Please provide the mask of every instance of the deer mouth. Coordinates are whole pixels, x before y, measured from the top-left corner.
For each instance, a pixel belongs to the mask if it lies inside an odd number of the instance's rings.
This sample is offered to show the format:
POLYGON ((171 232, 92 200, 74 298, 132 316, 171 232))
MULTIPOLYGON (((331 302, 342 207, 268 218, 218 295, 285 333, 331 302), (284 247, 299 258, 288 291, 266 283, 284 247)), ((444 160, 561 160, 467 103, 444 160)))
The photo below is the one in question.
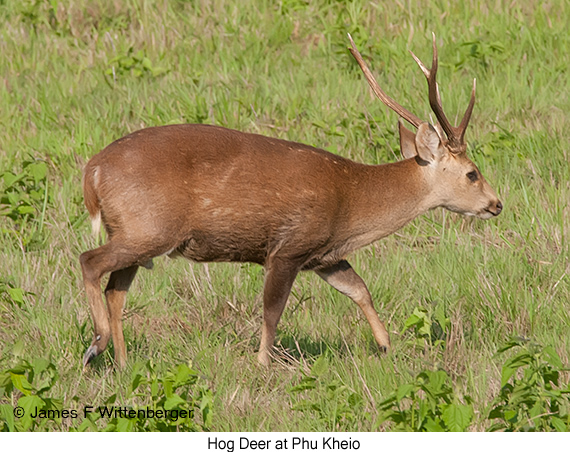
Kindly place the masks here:
POLYGON ((502 211, 503 210, 503 206, 501 202, 497 201, 497 202, 491 204, 481 212, 478 215, 479 218, 484 219, 490 219, 490 218, 498 216, 502 211))

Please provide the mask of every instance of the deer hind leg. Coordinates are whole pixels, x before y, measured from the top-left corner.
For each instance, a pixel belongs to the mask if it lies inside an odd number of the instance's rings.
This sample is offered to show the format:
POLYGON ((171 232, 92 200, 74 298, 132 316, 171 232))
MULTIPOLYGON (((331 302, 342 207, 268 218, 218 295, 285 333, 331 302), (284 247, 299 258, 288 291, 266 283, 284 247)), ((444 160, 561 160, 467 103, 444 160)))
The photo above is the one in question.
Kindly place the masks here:
POLYGON ((371 296, 363 280, 354 270, 345 259, 332 266, 315 271, 319 276, 334 288, 354 301, 361 309, 365 315, 372 329, 373 334, 381 350, 386 351, 390 348, 390 341, 388 333, 382 321, 379 320, 378 314, 374 308, 371 296))
POLYGON ((298 267, 294 266, 289 262, 275 258, 266 264, 266 273, 264 285, 263 300, 263 323, 260 347, 257 358, 260 363, 264 365, 269 365, 271 360, 271 354, 276 334, 276 328, 282 314, 292 286, 298 271, 298 267))
MULTIPOLYGON (((101 294, 101 279, 104 274, 121 270, 134 266, 140 260, 140 256, 129 251, 128 247, 117 245, 112 241, 98 248, 83 253, 80 257, 84 283, 94 328, 94 337, 91 345, 84 355, 83 362, 85 367, 93 358, 103 352, 107 346, 111 335, 111 325, 115 330, 117 326, 115 321, 117 314, 120 310, 115 307, 120 304, 125 295, 116 294, 117 287, 124 288, 126 284, 126 273, 114 275, 114 282, 110 281, 111 285, 111 304, 108 309, 114 324, 110 324, 109 315, 104 305, 101 294)), ((134 278, 134 272, 130 279, 134 278)))
POLYGON ((110 329, 114 347, 115 361, 119 367, 124 367, 126 363, 126 348, 123 334, 122 321, 123 308, 125 303, 127 293, 139 267, 135 265, 121 270, 113 271, 110 276, 105 290, 105 294, 110 323, 110 329))

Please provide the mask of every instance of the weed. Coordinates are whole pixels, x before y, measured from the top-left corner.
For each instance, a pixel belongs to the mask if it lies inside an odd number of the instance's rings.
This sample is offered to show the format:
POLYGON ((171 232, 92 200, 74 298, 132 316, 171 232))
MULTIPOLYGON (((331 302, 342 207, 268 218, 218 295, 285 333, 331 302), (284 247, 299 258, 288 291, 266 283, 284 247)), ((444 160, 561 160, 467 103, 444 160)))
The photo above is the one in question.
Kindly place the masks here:
POLYGON ((451 325, 451 321, 446 315, 442 303, 436 305, 435 310, 431 314, 426 308, 415 308, 412 315, 406 319, 404 326, 404 331, 408 330, 412 330, 414 337, 408 341, 421 349, 426 347, 435 348, 444 348, 445 344, 445 338, 449 331, 451 325))
POLYGON ((23 162, 21 171, 14 173, 7 170, 0 175, 3 183, 0 189, 0 215, 10 218, 13 226, 9 228, 3 228, 2 232, 13 236, 26 247, 34 243, 38 245, 43 242, 45 212, 51 200, 47 176, 48 170, 45 162, 29 158, 23 162))
POLYGON ((44 431, 52 424, 61 424, 61 416, 49 416, 47 412, 61 412, 63 408, 63 399, 50 397, 48 394, 58 379, 58 373, 55 365, 47 359, 37 358, 31 362, 23 360, 17 365, 5 371, 0 374, 0 401, 10 400, 10 404, 0 403, 0 431, 44 431), (19 411, 13 408, 16 403, 19 411), (46 414, 42 416, 42 412, 46 414))
POLYGON ((198 374, 186 364, 182 364, 162 375, 157 373, 151 361, 147 361, 144 366, 138 366, 132 373, 131 378, 130 391, 128 395, 130 415, 114 417, 109 408, 118 400, 115 393, 105 401, 105 407, 99 407, 94 413, 90 413, 79 427, 79 431, 95 430, 131 432, 156 431, 196 431, 209 428, 212 424, 212 404, 213 400, 211 391, 204 386, 198 386, 198 374), (196 413, 201 412, 201 423, 198 419, 196 413), (150 394, 150 403, 145 402, 150 394))
POLYGON ((24 291, 22 288, 16 286, 15 283, 9 280, 5 281, 0 280, 0 300, 7 305, 9 303, 21 307, 23 306, 26 296, 33 295, 33 293, 24 291))
MULTIPOLYGON (((63 409, 63 399, 50 397, 59 378, 56 366, 49 360, 36 358, 33 362, 23 361, 0 374, 0 431, 43 431, 47 429, 61 429, 62 420, 67 419, 72 423, 70 430, 87 431, 195 431, 207 429, 212 426, 213 412, 213 395, 207 387, 199 383, 198 373, 183 363, 170 371, 158 374, 151 361, 136 367, 131 376, 129 391, 126 397, 127 402, 119 409, 115 404, 120 397, 116 392, 107 397, 101 406, 79 409, 63 409), (86 414, 83 422, 78 421, 86 414)), ((68 397, 77 402, 77 397, 68 397)))
POLYGON ((424 371, 419 374, 413 383, 400 385, 394 392, 379 405, 380 415, 377 426, 389 421, 391 430, 400 431, 429 431, 434 432, 453 431, 458 432, 465 431, 470 424, 474 413, 472 399, 468 396, 463 396, 464 402, 455 393, 449 377, 444 370, 424 371))
POLYGON ((139 50, 135 52, 133 47, 130 47, 126 53, 115 57, 109 61, 105 74, 113 77, 113 81, 116 81, 118 77, 128 74, 135 78, 145 76, 149 76, 156 77, 164 74, 168 72, 167 68, 154 66, 150 59, 145 54, 143 50, 139 50))
POLYGON ((493 402, 493 406, 489 413, 488 418, 494 421, 490 430, 517 431, 553 431, 566 432, 570 430, 570 412, 567 405, 570 400, 570 385, 564 386, 561 381, 561 373, 570 371, 564 367, 558 355, 551 346, 544 347, 523 338, 514 338, 497 351, 500 356, 512 349, 518 350, 514 357, 508 358, 502 367, 500 392, 493 402))
POLYGON ((293 386, 289 391, 293 394, 304 394, 304 399, 292 402, 292 409, 306 413, 312 417, 318 417, 328 431, 335 431, 349 428, 361 415, 363 404, 363 399, 359 394, 336 379, 328 379, 329 361, 325 356, 321 355, 312 366, 309 374, 303 376, 299 384, 293 386))

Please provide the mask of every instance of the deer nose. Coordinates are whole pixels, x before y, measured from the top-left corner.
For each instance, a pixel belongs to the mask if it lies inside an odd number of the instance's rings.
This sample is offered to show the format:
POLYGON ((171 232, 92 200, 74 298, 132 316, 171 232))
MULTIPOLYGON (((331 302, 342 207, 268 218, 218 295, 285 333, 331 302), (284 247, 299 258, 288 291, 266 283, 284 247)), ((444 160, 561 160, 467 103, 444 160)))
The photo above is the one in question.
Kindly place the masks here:
POLYGON ((503 207, 502 203, 498 200, 494 210, 491 210, 491 212, 494 216, 498 216, 501 212, 503 208, 503 207))

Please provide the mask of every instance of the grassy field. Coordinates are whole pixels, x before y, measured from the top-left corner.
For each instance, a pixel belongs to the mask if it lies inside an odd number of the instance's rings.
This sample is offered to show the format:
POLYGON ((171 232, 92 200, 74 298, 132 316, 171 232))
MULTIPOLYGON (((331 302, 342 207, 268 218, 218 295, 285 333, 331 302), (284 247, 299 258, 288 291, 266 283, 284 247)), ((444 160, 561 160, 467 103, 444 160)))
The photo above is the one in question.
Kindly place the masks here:
POLYGON ((554 389, 568 388, 570 269, 570 134, 570 5, 567 1, 361 2, 286 0, 200 1, 0 0, 0 404, 0 429, 55 430, 137 428, 134 424, 113 424, 81 416, 60 421, 9 418, 16 404, 82 410, 85 405, 141 406, 164 403, 156 382, 163 382, 165 403, 175 406, 165 382, 177 378, 185 405, 197 408, 194 422, 168 428, 264 431, 434 429, 467 430, 570 429, 568 396, 554 389), (348 258, 368 286, 391 335, 394 350, 387 356, 378 353, 368 323, 355 305, 311 273, 299 274, 278 329, 279 358, 268 370, 257 365, 255 355, 259 341, 263 268, 253 265, 218 264, 200 265, 181 260, 156 259, 154 271, 140 271, 128 296, 124 325, 130 363, 124 372, 112 369, 112 346, 84 373, 80 359, 91 341, 92 329, 77 256, 96 245, 82 200, 80 171, 87 160, 110 142, 141 127, 178 123, 207 123, 303 142, 371 165, 399 160, 396 116, 373 97, 347 49, 349 31, 384 89, 419 116, 429 118, 426 83, 408 50, 429 62, 432 30, 437 36, 440 59, 439 82, 446 111, 453 121, 467 106, 472 78, 477 77, 477 101, 467 136, 470 154, 505 205, 502 215, 484 223, 437 209, 391 236, 348 258), (459 409, 467 421, 456 425, 448 420, 459 409), (411 408, 431 406, 418 422, 411 408), (512 338, 527 338, 507 350, 501 351, 512 338))

